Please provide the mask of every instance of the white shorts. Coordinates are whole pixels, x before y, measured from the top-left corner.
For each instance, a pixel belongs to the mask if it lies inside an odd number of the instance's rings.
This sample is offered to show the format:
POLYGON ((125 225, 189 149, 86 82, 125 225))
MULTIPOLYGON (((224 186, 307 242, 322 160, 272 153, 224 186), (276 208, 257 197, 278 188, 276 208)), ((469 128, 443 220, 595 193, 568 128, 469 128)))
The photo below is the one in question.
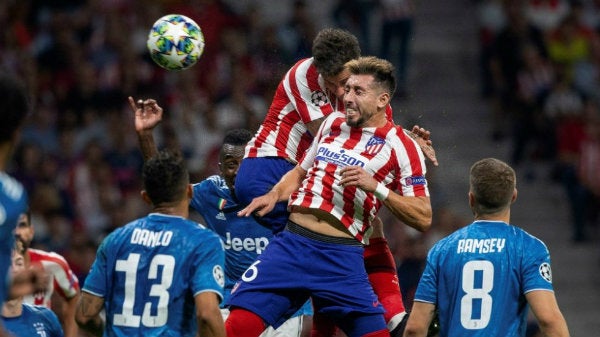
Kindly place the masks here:
MULTIPOLYGON (((303 315, 293 317, 284 322, 278 329, 274 329, 270 326, 258 337, 300 337, 302 332, 303 324, 303 315)), ((229 309, 222 308, 224 309, 220 309, 224 322, 229 315, 229 309)))

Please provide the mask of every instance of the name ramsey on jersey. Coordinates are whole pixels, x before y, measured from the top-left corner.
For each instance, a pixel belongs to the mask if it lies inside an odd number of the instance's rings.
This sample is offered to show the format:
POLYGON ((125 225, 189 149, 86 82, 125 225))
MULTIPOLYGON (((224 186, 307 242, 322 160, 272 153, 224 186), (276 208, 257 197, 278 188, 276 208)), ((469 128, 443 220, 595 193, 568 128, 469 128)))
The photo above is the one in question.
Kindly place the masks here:
POLYGON ((491 253, 502 252, 505 246, 505 238, 493 238, 491 239, 462 239, 458 241, 457 253, 491 253))

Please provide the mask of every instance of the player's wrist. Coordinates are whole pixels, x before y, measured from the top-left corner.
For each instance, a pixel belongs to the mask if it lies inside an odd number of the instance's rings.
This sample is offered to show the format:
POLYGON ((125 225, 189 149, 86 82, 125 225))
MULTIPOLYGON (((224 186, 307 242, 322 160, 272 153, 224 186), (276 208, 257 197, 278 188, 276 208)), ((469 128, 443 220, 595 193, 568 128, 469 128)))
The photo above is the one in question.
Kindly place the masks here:
POLYGON ((383 183, 379 182, 377 184, 376 190, 375 188, 374 194, 376 198, 382 201, 386 200, 390 192, 390 189, 386 187, 383 183))

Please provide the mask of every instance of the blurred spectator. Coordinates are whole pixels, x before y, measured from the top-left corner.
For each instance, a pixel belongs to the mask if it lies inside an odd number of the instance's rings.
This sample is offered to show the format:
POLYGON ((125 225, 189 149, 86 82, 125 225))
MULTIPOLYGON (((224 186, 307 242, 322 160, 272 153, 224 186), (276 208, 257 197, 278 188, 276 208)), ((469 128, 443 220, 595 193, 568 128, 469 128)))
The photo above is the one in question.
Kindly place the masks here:
POLYGON ((505 136, 505 129, 518 108, 517 84, 519 71, 523 68, 523 49, 527 46, 532 46, 537 49, 542 57, 547 57, 546 48, 542 32, 527 21, 524 4, 519 0, 506 0, 503 4, 508 24, 498 34, 494 42, 490 66, 492 71, 494 87, 494 93, 492 97, 492 109, 493 113, 492 128, 492 139, 499 140, 505 136))
POLYGON ((600 106, 598 102, 594 101, 587 101, 585 112, 586 136, 581 145, 581 154, 577 166, 577 178, 583 188, 582 197, 584 224, 584 238, 587 237, 585 230, 588 224, 595 225, 595 229, 597 229, 600 212, 600 176, 597 169, 600 168, 600 106))
POLYGON ((577 17, 580 24, 595 32, 600 33, 600 0, 571 0, 571 9, 575 16, 577 17))
POLYGON ((105 211, 105 207, 113 202, 117 202, 120 195, 118 187, 113 180, 109 165, 105 161, 104 150, 96 140, 92 140, 87 143, 80 159, 72 165, 70 173, 69 187, 69 191, 75 211, 76 221, 90 236, 95 238, 100 236, 107 226, 109 222, 108 215, 105 211))
POLYGON ((479 0, 477 8, 478 12, 479 36, 479 58, 480 66, 481 96, 488 99, 493 93, 493 79, 490 67, 490 63, 492 55, 494 41, 497 35, 506 25, 506 19, 502 2, 505 0, 479 0))
POLYGON ((564 69, 566 75, 568 80, 572 82, 574 69, 577 64, 589 61, 594 44, 597 44, 597 37, 595 33, 579 24, 575 16, 570 15, 561 21, 557 28, 551 31, 547 41, 548 51, 548 55, 551 62, 564 69))
POLYGON ((288 61, 291 63, 302 58, 311 57, 311 52, 312 42, 317 33, 317 29, 314 22, 314 17, 310 14, 306 1, 302 0, 294 0, 293 5, 292 16, 287 22, 280 27, 278 33, 279 39, 279 43, 288 57, 288 61))
POLYGON ((416 12, 416 6, 414 0, 380 0, 382 20, 381 28, 380 57, 388 60, 393 63, 396 68, 397 88, 396 93, 396 97, 403 98, 407 97, 408 83, 408 76, 411 52, 411 45, 413 38, 414 20, 416 12), (396 41, 396 49, 393 48, 396 41))
POLYGON ((583 101, 576 91, 570 87, 567 80, 563 76, 558 78, 556 83, 546 102, 545 112, 556 133, 557 173, 563 186, 569 203, 572 231, 572 239, 575 243, 587 240, 584 230, 584 216, 585 208, 583 202, 585 191, 577 176, 577 164, 581 157, 581 148, 586 136, 585 131, 585 121, 583 111, 583 101))
POLYGON ((547 32, 556 29, 560 23, 570 12, 570 7, 569 0, 526 0, 526 16, 528 21, 534 26, 543 32, 547 32))
POLYGON ((515 116, 513 120, 513 147, 511 158, 513 165, 519 165, 523 159, 529 159, 530 154, 540 158, 549 159, 553 154, 553 147, 546 144, 555 135, 550 131, 550 135, 544 126, 543 109, 544 101, 552 88, 555 80, 554 68, 550 62, 542 56, 537 48, 531 45, 525 45, 522 51, 523 67, 518 71, 517 78, 517 106, 515 116), (527 145, 533 141, 535 155, 527 152, 527 145))
POLYGON ((370 43, 372 35, 371 30, 373 12, 380 0, 339 0, 333 5, 331 15, 336 26, 351 32, 358 38, 361 49, 363 55, 370 55, 374 49, 374 46, 370 43))

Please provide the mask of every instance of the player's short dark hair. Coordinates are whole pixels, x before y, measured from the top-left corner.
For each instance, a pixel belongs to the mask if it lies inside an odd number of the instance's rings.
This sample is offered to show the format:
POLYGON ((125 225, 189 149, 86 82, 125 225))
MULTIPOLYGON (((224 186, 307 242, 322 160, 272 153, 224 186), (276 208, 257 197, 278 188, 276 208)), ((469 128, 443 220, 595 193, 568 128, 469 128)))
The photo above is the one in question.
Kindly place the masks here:
POLYGON ((368 56, 366 57, 361 57, 357 59, 348 61, 345 65, 352 75, 372 75, 376 83, 377 83, 386 91, 390 94, 391 98, 395 91, 396 87, 395 68, 389 61, 372 56, 368 56))
POLYGON ((227 144, 237 146, 245 146, 251 139, 253 135, 249 130, 245 129, 234 129, 227 132, 223 140, 223 144, 227 144))
POLYGON ((347 31, 341 29, 329 28, 325 28, 319 32, 313 41, 312 52, 314 60, 314 64, 320 74, 326 77, 334 76, 340 73, 344 68, 344 64, 350 60, 358 58, 361 52, 358 40, 354 35, 347 31))
POLYGON ((186 190, 189 183, 189 176, 184 159, 178 152, 174 152, 167 150, 163 150, 144 163, 143 172, 143 186, 148 196, 154 205, 176 202, 182 200, 185 196, 186 190))
POLYGON ((29 111, 29 105, 28 96, 23 83, 12 77, 7 75, 0 75, 0 142, 5 142, 11 139, 16 131, 22 124, 29 111))
POLYGON ((516 176, 515 172, 509 165, 502 161, 494 158, 487 158, 476 162, 470 169, 470 190, 474 197, 475 201, 474 210, 476 214, 493 214, 503 210, 509 207, 511 203, 514 190, 516 186, 516 176))

